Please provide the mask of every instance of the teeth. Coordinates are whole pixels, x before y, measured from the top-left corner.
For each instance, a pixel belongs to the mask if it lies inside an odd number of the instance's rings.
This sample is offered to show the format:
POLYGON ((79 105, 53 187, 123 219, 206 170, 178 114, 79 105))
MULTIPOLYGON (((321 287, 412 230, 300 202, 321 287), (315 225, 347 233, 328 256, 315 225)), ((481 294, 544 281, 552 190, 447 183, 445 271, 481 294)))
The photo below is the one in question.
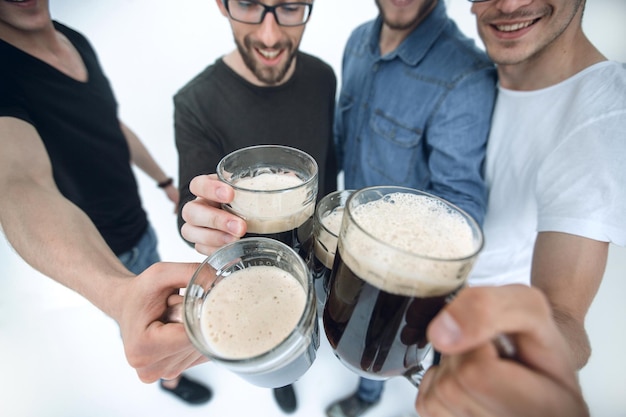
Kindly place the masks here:
POLYGON ((259 51, 265 58, 272 59, 276 57, 279 53, 280 51, 273 50, 267 51, 269 50, 263 50, 259 49, 259 51))
POLYGON ((496 25, 497 29, 500 31, 507 32, 511 32, 519 30, 528 27, 534 23, 534 21, 526 21, 528 22, 517 23, 509 25, 496 25))

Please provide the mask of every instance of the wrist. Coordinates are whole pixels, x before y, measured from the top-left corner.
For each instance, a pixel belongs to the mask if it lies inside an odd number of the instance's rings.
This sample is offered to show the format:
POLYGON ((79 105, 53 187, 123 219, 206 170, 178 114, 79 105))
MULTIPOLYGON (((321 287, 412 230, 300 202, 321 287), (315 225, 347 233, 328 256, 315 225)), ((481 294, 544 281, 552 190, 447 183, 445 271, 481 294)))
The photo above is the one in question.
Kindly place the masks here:
POLYGON ((157 183, 157 187, 162 189, 167 187, 171 185, 173 185, 173 178, 170 177, 165 180, 157 183))

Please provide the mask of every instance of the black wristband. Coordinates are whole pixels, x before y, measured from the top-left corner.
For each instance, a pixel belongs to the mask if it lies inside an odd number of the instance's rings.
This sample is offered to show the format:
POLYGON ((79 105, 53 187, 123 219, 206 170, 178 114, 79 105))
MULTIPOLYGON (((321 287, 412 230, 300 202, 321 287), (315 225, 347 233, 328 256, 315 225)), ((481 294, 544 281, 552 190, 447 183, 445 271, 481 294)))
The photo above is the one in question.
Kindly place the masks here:
POLYGON ((174 179, 170 177, 164 181, 157 184, 158 187, 161 188, 165 188, 173 184, 174 179))

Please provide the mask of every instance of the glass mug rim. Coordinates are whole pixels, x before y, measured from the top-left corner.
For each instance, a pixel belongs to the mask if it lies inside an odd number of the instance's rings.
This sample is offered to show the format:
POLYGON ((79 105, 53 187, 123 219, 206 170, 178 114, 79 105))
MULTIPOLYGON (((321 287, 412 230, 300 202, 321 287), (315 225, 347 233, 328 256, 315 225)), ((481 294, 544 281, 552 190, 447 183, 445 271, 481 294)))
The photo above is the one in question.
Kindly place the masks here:
POLYGON ((244 366, 262 362, 268 367, 280 365, 284 357, 275 358, 271 361, 265 361, 280 350, 284 355, 304 348, 295 344, 285 349, 285 342, 299 335, 301 329, 306 327, 311 315, 316 313, 315 294, 312 290, 312 277, 305 262, 297 252, 286 244, 271 238, 261 237, 247 237, 223 246, 202 262, 192 276, 183 299, 183 323, 187 333, 195 348, 206 357, 230 366, 240 364, 244 366), (193 329, 190 322, 194 319, 189 315, 193 314, 190 298, 200 291, 202 300, 201 309, 209 291, 228 276, 218 275, 236 263, 242 262, 240 258, 233 259, 217 268, 210 262, 215 262, 219 255, 235 246, 245 244, 255 242, 276 246, 281 250, 290 253, 290 257, 296 260, 298 269, 305 274, 307 284, 305 306, 293 330, 272 348, 257 355, 246 358, 228 358, 209 351, 205 348, 206 340, 202 335, 201 328, 193 329), (207 290, 195 282, 202 269, 207 266, 215 270, 216 278, 207 290))
POLYGON ((317 182, 319 174, 319 168, 315 159, 305 151, 293 147, 282 145, 255 145, 238 149, 224 156, 218 163, 216 171, 219 180, 231 186, 236 191, 242 191, 248 193, 279 194, 310 186, 312 182, 317 182), (271 148, 282 152, 295 154, 306 160, 314 166, 313 173, 307 178, 302 178, 299 174, 298 176, 304 183, 289 187, 272 190, 259 190, 238 186, 232 179, 232 175, 228 179, 223 173, 225 164, 231 159, 247 152, 270 150, 271 148))
MULTIPOLYGON (((356 227, 359 231, 378 244, 383 245, 405 256, 432 261, 451 262, 461 262, 470 260, 478 255, 484 246, 484 235, 481 228, 472 216, 462 209, 454 204, 442 198, 424 191, 402 186, 371 186, 356 190, 349 196, 346 202, 344 216, 348 216, 353 227, 356 227), (469 226, 474 230, 478 231, 478 243, 472 252, 466 256, 458 257, 437 257, 424 255, 414 252, 405 250, 377 237, 364 228, 354 217, 349 208, 351 204, 352 200, 365 193, 380 190, 380 197, 393 193, 407 193, 429 197, 441 203, 445 206, 457 211, 470 223, 469 226)), ((343 223, 341 228, 343 230, 343 223)))
POLYGON ((332 198, 337 197, 341 198, 343 194, 347 195, 344 205, 337 205, 332 209, 327 212, 331 212, 337 208, 341 207, 345 209, 345 206, 349 198, 356 190, 352 189, 346 189, 342 190, 338 190, 330 193, 324 196, 317 204, 315 210, 315 219, 319 226, 327 233, 333 237, 338 238, 338 234, 333 231, 329 230, 327 226, 321 221, 323 217, 322 214, 327 213, 320 213, 319 208, 326 202, 331 200, 332 198))

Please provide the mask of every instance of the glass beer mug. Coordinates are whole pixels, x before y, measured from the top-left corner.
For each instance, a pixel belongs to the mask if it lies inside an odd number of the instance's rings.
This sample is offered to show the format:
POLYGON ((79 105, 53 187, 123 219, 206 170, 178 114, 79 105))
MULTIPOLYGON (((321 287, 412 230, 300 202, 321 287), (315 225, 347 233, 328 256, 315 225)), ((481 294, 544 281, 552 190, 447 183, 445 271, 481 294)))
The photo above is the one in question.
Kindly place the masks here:
POLYGON ((415 386, 419 385, 424 371, 423 363, 430 349, 426 336, 426 327, 451 297, 465 285, 468 274, 483 244, 483 236, 478 224, 465 212, 444 200, 420 191, 401 187, 380 187, 364 188, 353 193, 347 202, 339 235, 336 257, 330 280, 328 297, 324 306, 323 321, 326 335, 335 354, 345 366, 361 376, 370 379, 386 379, 396 376, 406 376, 415 386))
POLYGON ((240 239, 219 249, 199 266, 192 278, 185 293, 183 305, 183 322, 192 343, 198 350, 213 361, 237 374, 249 382, 258 386, 276 388, 293 383, 307 371, 315 359, 319 341, 319 333, 315 293, 310 273, 303 259, 290 247, 274 239, 258 237, 240 239))

